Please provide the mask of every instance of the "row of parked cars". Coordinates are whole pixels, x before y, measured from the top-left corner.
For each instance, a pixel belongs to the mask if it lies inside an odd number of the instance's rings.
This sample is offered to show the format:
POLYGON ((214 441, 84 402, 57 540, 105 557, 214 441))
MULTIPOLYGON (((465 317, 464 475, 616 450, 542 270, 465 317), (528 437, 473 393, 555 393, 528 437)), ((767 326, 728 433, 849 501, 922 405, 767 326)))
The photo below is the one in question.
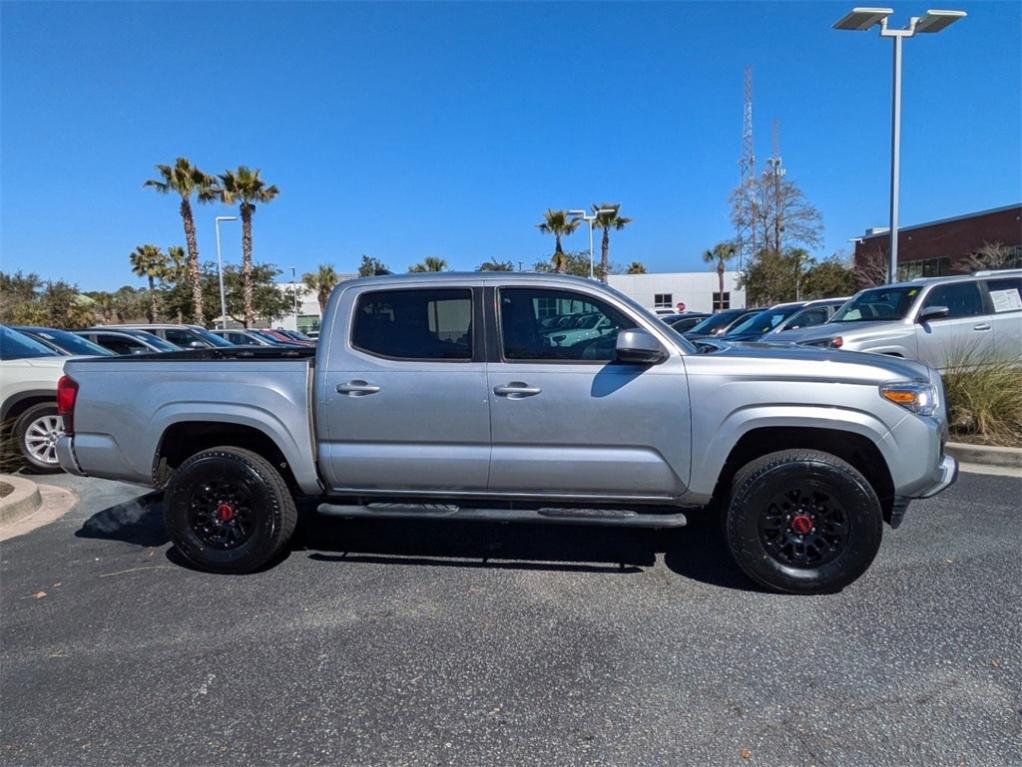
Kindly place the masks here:
POLYGON ((289 348, 315 347, 316 340, 299 332, 280 329, 233 329, 211 330, 195 325, 173 324, 146 324, 142 325, 110 325, 71 330, 32 326, 0 326, 0 428, 3 434, 4 447, 11 445, 28 465, 39 471, 57 471, 56 442, 63 429, 57 410, 57 382, 69 357, 157 354, 192 349, 246 346, 289 348))
POLYGON ((921 279, 867 289, 851 297, 786 303, 768 307, 726 310, 710 315, 693 313, 664 315, 660 318, 691 341, 706 343, 731 343, 796 344, 853 351, 865 351, 921 361, 941 371, 958 361, 979 363, 988 358, 1018 358, 1022 363, 1022 270, 1000 270, 964 276, 921 279))

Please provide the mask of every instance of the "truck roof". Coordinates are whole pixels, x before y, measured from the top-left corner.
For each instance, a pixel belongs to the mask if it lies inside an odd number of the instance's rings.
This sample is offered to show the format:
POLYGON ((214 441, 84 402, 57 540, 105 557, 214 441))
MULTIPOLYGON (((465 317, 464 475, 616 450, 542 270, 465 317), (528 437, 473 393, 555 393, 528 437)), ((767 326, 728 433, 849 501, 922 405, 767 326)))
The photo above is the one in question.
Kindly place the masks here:
POLYGON ((562 281, 568 284, 593 285, 594 281, 586 278, 548 272, 524 271, 446 271, 444 272, 412 272, 397 274, 390 274, 359 278, 342 282, 338 286, 349 286, 368 282, 397 283, 409 281, 452 282, 463 282, 469 280, 481 280, 485 282, 497 282, 533 281, 538 278, 543 280, 562 281))

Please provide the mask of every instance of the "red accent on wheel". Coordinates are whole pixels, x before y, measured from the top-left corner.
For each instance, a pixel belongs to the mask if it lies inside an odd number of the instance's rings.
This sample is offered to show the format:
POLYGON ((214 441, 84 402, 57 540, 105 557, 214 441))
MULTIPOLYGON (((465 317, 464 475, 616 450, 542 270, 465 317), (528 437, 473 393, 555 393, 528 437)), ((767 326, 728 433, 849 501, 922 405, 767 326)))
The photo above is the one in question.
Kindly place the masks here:
POLYGON ((798 514, 791 519, 790 526, 793 531, 800 535, 806 535, 810 533, 814 526, 812 519, 808 514, 798 514))
POLYGON ((224 503, 220 503, 217 507, 216 511, 217 517, 220 522, 226 522, 231 520, 235 514, 234 508, 230 504, 224 503))

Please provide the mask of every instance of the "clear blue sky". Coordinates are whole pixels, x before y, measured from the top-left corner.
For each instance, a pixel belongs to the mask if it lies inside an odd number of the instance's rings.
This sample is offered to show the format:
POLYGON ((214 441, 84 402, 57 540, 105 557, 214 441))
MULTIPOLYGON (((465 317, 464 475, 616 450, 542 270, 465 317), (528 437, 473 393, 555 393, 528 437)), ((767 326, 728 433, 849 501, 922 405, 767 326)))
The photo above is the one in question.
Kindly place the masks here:
MULTIPOLYGON (((39 3, 2 3, 1 268, 69 279, 84 289, 110 289, 132 282, 126 255, 139 243, 184 244, 176 201, 141 188, 154 166, 184 154, 210 173, 241 164, 257 166, 282 195, 255 215, 255 259, 305 271, 324 261, 352 271, 363 252, 380 258, 397 271, 432 254, 466 270, 491 257, 533 264, 553 247, 535 228, 544 209, 618 200, 635 224, 611 239, 614 262, 644 261, 651 271, 701 270, 700 251, 731 235, 726 200, 738 177, 743 65, 753 66, 756 148, 760 162, 770 154, 771 119, 779 118, 784 165, 824 214, 826 245, 816 256, 848 248, 848 239, 887 221, 891 47, 875 33, 834 32, 830 26, 853 2, 621 4, 39 3)), ((907 225, 1022 200, 1022 21, 1018 2, 952 3, 970 16, 946 31, 909 40, 905 45, 902 222, 907 225)), ((215 258, 212 220, 224 207, 196 207, 202 259, 215 258)), ((225 259, 239 260, 240 235, 225 225, 225 259)), ((895 3, 898 24, 927 5, 895 3)), ((570 248, 587 247, 581 231, 567 241, 570 248)))

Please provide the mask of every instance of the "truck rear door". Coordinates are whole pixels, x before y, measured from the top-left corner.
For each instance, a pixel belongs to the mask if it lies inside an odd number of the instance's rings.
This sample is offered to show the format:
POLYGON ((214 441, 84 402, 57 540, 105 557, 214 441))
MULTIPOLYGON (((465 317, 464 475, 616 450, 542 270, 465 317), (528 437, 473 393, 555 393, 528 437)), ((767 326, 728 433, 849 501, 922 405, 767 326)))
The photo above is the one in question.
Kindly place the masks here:
POLYGON ((490 445, 489 408, 477 287, 432 282, 388 287, 385 282, 349 288, 341 294, 319 354, 327 356, 316 364, 316 418, 320 472, 332 492, 481 492, 487 488, 490 445))

